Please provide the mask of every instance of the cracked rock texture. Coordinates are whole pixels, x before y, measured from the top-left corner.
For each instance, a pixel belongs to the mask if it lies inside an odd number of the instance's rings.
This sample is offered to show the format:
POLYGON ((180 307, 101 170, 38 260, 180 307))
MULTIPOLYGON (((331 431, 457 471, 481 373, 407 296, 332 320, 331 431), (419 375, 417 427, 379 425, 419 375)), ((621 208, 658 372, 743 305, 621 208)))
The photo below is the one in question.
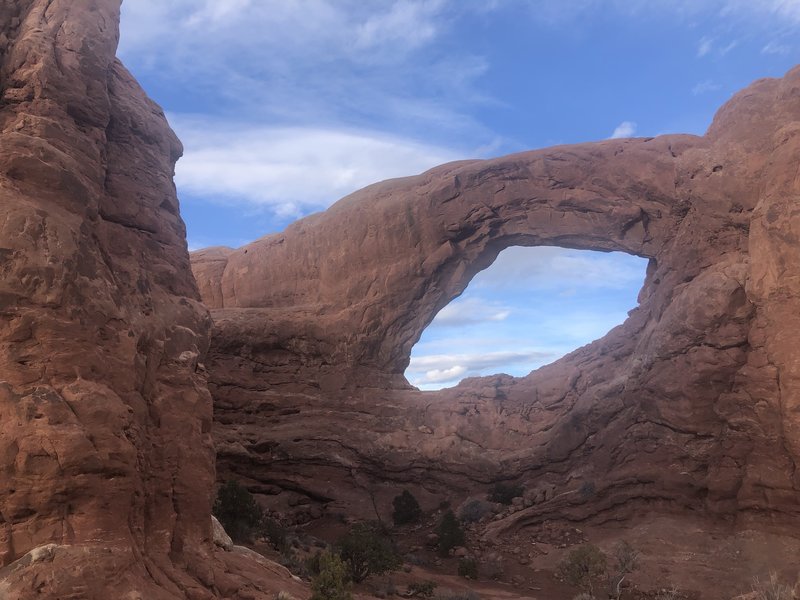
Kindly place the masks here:
POLYGON ((212 405, 198 357, 207 349, 209 321, 193 280, 172 177, 174 164, 182 150, 158 106, 149 100, 116 57, 120 0, 4 0, 0 10, 0 448, 0 598, 87 599, 236 598, 265 569, 249 559, 213 549, 210 511, 214 479, 214 454, 211 436, 212 405))
POLYGON ((215 247, 192 254, 193 269, 214 321, 208 366, 215 413, 214 433, 221 479, 234 474, 275 509, 301 522, 332 511, 359 516, 391 511, 391 498, 406 486, 430 509, 446 496, 458 501, 500 480, 518 481, 534 492, 524 508, 495 526, 495 534, 554 518, 597 522, 624 520, 649 511, 680 514, 690 510, 735 527, 796 525, 800 510, 800 343, 800 208, 800 68, 782 78, 757 81, 721 108, 705 136, 675 135, 558 147, 492 159, 451 163, 417 176, 378 183, 348 196, 327 210, 236 250, 215 247), (498 376, 466 380, 453 389, 424 393, 410 387, 403 376, 412 346, 435 315, 507 246, 554 245, 578 249, 622 251, 649 258, 646 280, 628 320, 597 341, 523 378, 498 376))

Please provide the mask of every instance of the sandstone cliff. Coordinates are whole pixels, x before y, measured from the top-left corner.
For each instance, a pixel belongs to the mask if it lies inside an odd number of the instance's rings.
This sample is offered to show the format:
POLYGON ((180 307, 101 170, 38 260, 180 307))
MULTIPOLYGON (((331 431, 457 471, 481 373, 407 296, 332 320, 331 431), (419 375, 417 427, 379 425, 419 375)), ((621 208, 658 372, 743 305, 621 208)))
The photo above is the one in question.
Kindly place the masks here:
POLYGON ((495 535, 555 518, 594 523, 628 519, 642 513, 697 514, 741 528, 787 526, 797 531, 800 445, 800 262, 796 259, 800 237, 800 68, 779 79, 758 81, 724 105, 705 136, 677 135, 559 147, 488 160, 450 163, 418 176, 378 183, 350 195, 327 210, 236 250, 218 248, 194 253, 193 268, 214 323, 208 367, 215 406, 215 434, 221 478, 233 472, 276 509, 304 522, 328 511, 364 516, 384 509, 404 485, 432 506, 444 497, 460 499, 498 480, 515 480, 539 491, 537 503, 496 524, 495 535), (403 376, 411 348, 431 319, 505 248, 514 245, 555 245, 569 248, 624 251, 650 259, 639 305, 625 322, 600 340, 520 379, 503 376, 467 380, 454 389, 423 393, 409 387, 403 376), (591 499, 578 492, 591 483, 591 499))
POLYGON ((193 279, 172 177, 174 164, 183 151, 158 106, 151 102, 116 58, 120 0, 12 0, 0 4, 0 478, 0 598, 153 599, 236 597, 238 572, 266 570, 249 560, 213 558, 210 511, 214 480, 211 400, 198 359, 207 347, 209 320, 193 279))

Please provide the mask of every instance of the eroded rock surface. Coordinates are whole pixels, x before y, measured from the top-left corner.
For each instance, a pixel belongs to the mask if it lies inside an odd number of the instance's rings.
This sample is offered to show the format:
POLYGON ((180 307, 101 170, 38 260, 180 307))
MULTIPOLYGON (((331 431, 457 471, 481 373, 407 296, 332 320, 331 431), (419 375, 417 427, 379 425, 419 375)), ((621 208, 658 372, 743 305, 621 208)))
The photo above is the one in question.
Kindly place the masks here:
POLYGON ((800 484, 800 343, 800 262, 797 257, 800 234, 800 68, 783 78, 758 81, 723 106, 705 136, 676 135, 559 147, 488 160, 450 163, 418 176, 384 182, 354 193, 327 210, 237 250, 213 248, 193 254, 193 269, 215 322, 208 365, 215 406, 215 436, 221 478, 234 473, 277 509, 306 521, 324 510, 361 516, 390 509, 392 497, 407 486, 430 508, 444 497, 462 498, 498 480, 513 480, 542 491, 528 507, 497 523, 495 534, 556 518, 596 522, 624 519, 650 511, 678 514, 688 510, 736 527, 797 527, 800 484), (593 250, 620 250, 651 259, 637 309, 607 336, 524 378, 501 376, 467 380, 454 389, 423 393, 409 387, 403 376, 412 346, 433 317, 507 246, 541 244, 593 250))
POLYGON ((214 557, 210 512, 214 478, 211 400, 198 359, 207 347, 209 320, 192 275, 171 174, 182 149, 158 106, 151 102, 116 58, 120 0, 6 0, 0 6, 0 599, 157 599, 236 597, 246 577, 258 578, 264 569, 243 558, 214 557))

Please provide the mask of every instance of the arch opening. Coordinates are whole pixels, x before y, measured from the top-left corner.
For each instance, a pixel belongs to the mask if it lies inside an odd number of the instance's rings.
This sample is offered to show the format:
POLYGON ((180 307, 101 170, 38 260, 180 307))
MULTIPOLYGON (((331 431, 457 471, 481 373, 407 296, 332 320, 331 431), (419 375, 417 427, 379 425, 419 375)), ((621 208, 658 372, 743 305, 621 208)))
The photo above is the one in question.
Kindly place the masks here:
POLYGON ((463 293, 438 312, 412 349, 410 362, 405 372, 406 379, 421 390, 436 390, 454 386, 465 378, 505 373, 519 378, 603 336, 626 319, 630 310, 638 305, 638 295, 645 278, 648 259, 624 253, 569 249, 551 246, 522 247, 514 246, 503 250, 492 264, 474 277, 463 293))

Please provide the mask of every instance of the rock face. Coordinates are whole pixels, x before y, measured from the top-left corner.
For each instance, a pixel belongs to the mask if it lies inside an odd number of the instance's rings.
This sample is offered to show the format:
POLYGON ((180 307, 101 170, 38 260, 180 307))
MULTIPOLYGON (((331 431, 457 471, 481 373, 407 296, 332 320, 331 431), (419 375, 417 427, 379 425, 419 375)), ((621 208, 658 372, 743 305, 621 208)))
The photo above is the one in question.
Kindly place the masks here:
POLYGON ((554 518, 599 522, 629 518, 646 510, 677 514, 690 510, 737 527, 795 525, 800 512, 800 344, 800 261, 796 260, 800 235, 800 68, 779 79, 758 81, 723 106, 705 136, 676 135, 560 147, 488 160, 450 163, 418 176, 384 182, 353 193, 326 211, 236 250, 214 248, 192 254, 193 269, 215 324, 208 363, 220 477, 233 473, 277 508, 306 521, 323 508, 362 516, 389 508, 391 498, 407 486, 429 507, 444 497, 462 498, 499 480, 514 480, 536 490, 534 503, 499 524, 497 533, 554 518), (432 318, 505 248, 514 245, 554 245, 579 249, 624 251, 651 259, 638 304, 626 322, 601 339, 523 378, 500 376, 468 380, 441 392, 419 392, 402 377, 412 347, 432 318))
POLYGON ((206 349, 210 322, 192 276, 172 175, 182 149, 159 108, 147 98, 115 56, 120 0, 7 0, 0 7, 0 474, 0 598, 155 599, 238 597, 234 574, 250 570, 250 560, 214 558, 210 513, 214 479, 211 400, 198 358, 206 349))

